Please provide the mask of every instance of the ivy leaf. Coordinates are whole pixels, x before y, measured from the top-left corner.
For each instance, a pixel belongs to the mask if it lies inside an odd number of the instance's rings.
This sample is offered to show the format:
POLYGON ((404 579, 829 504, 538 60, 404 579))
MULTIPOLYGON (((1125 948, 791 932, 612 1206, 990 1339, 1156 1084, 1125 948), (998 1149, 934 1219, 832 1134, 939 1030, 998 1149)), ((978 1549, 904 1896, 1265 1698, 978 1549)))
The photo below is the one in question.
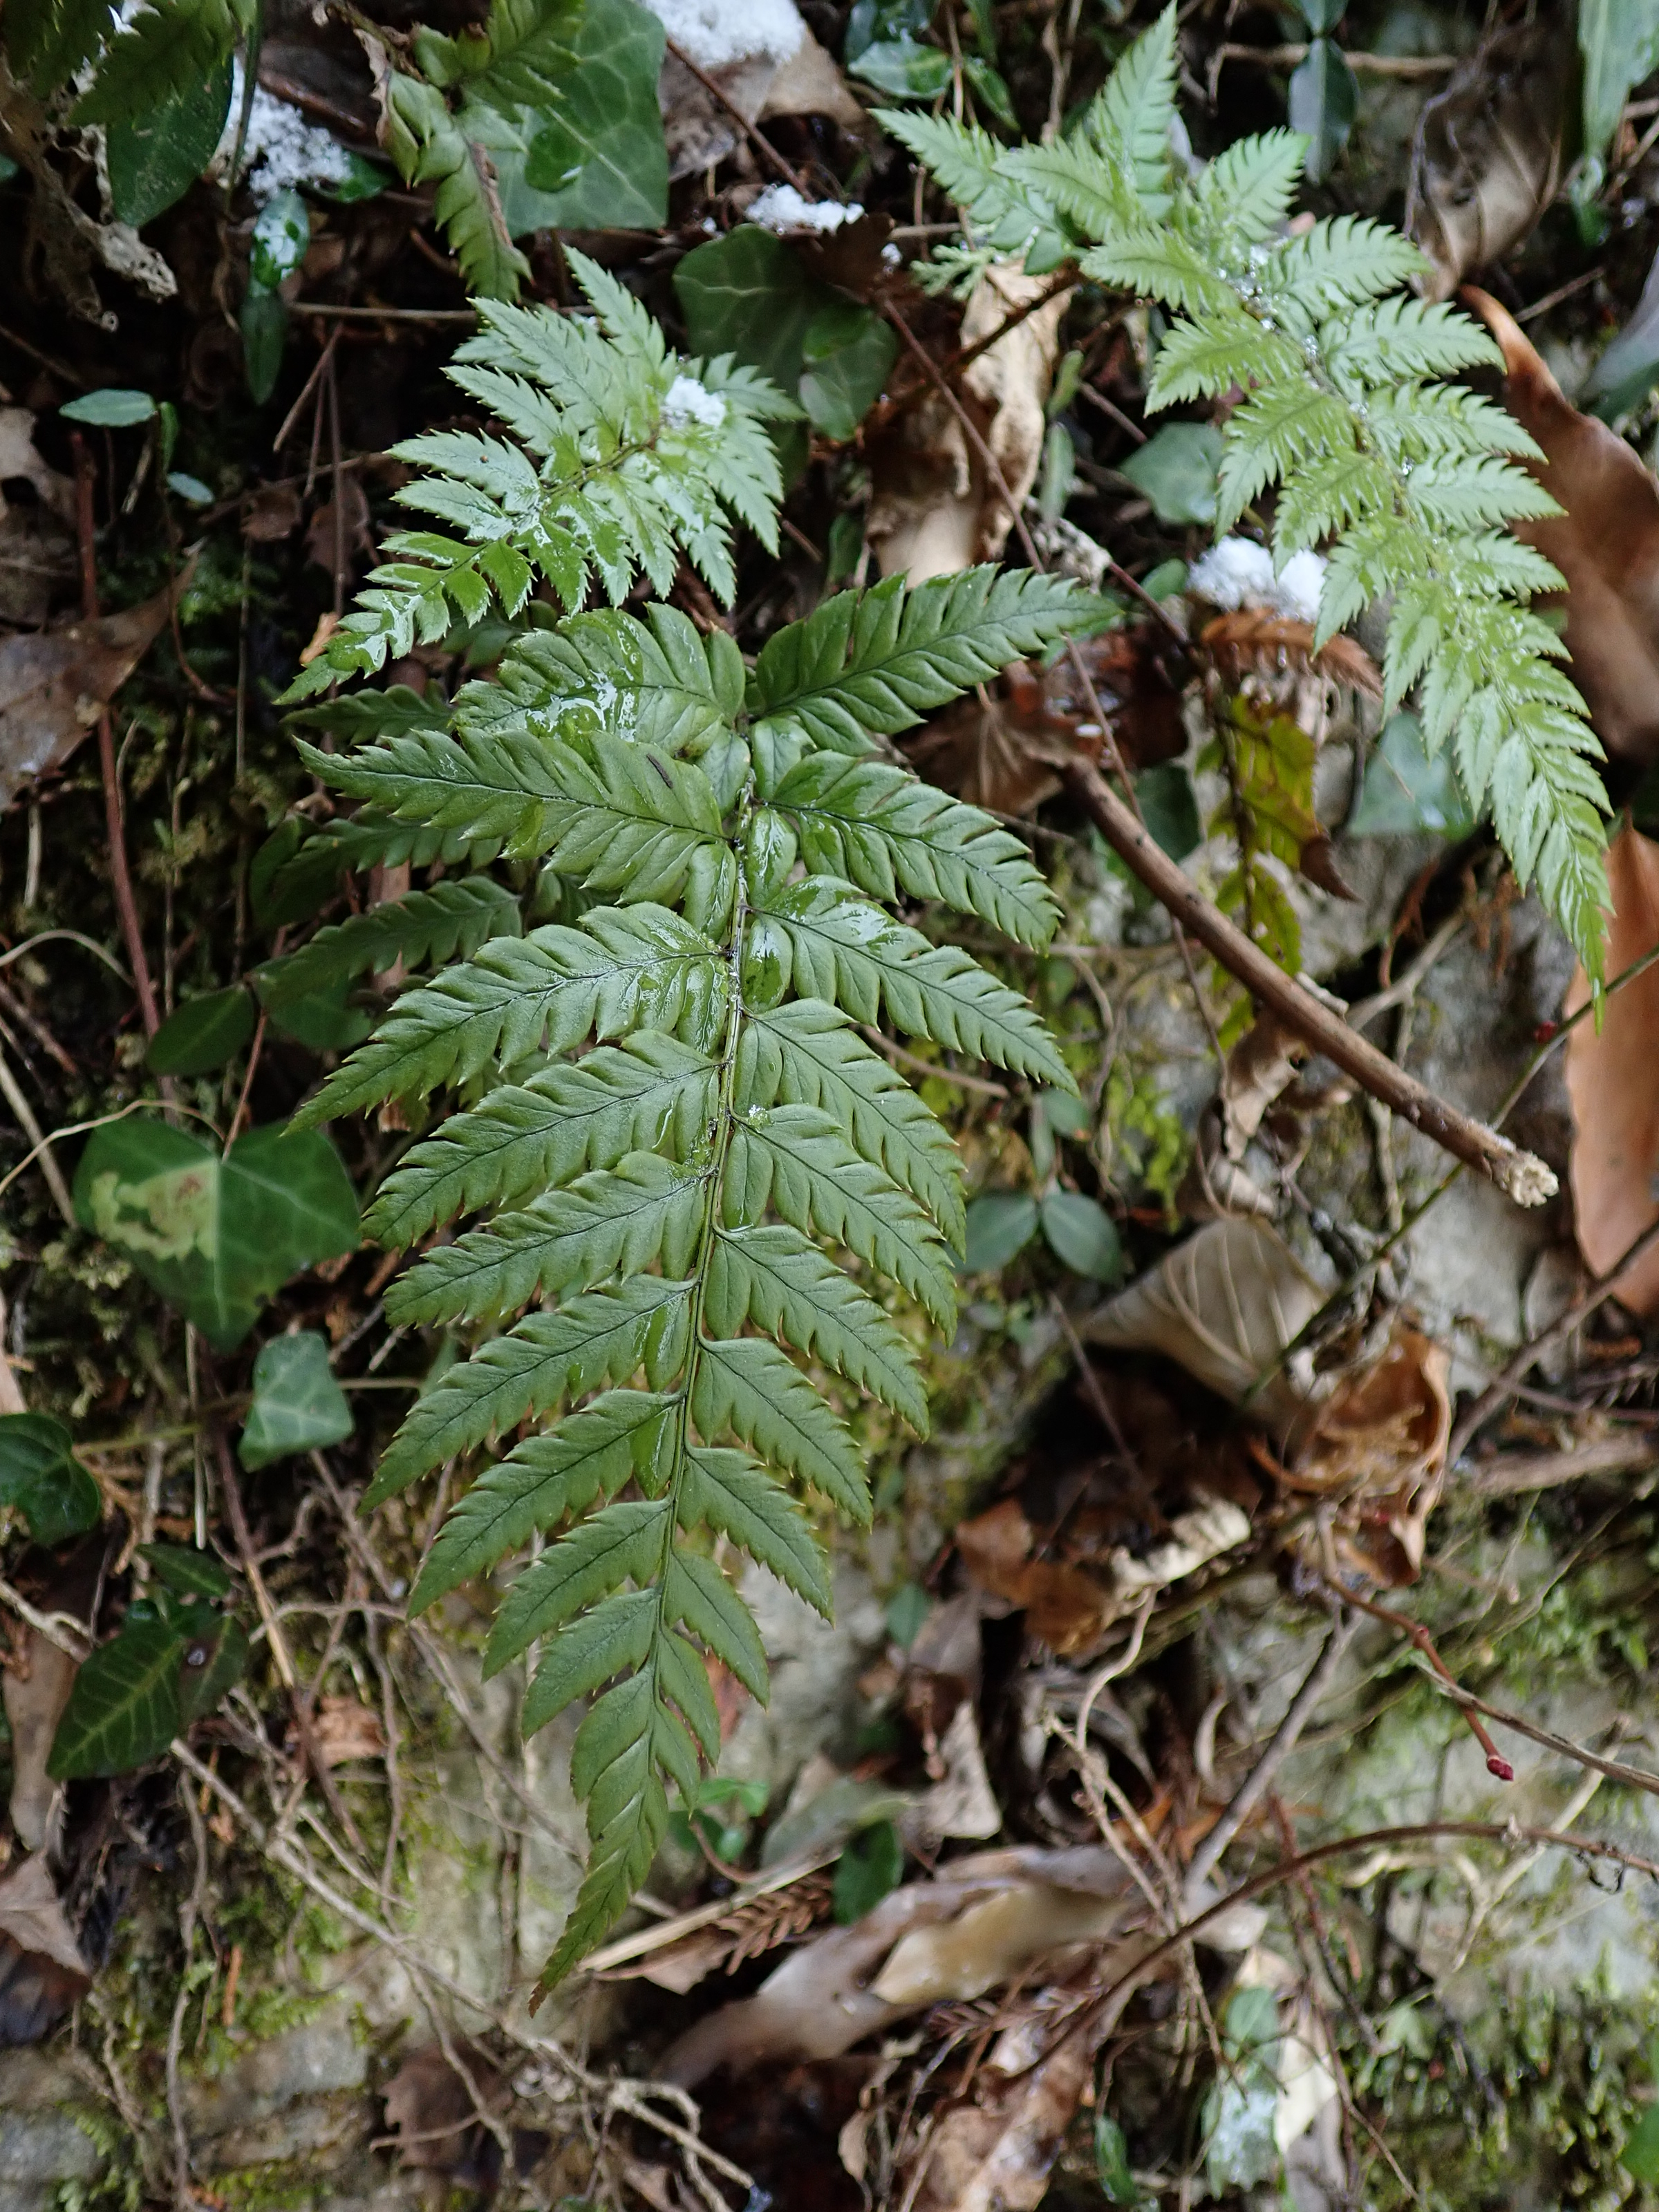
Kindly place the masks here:
POLYGON ((0 1503, 21 1511, 35 1542, 51 1547, 97 1524, 101 1512, 101 1497, 95 1480, 74 1455, 72 1433, 53 1417, 25 1413, 0 1417, 0 1503))
POLYGON ((353 1432, 351 1409, 331 1368, 327 1343, 320 1334, 307 1330, 275 1338, 262 1347, 255 1362, 252 1406, 237 1450, 241 1464, 251 1471, 278 1459, 341 1442, 353 1432))
POLYGON ((157 106, 136 109, 112 120, 106 131, 106 156, 114 212, 119 220, 139 229, 177 202, 209 165, 223 134, 230 105, 234 72, 228 53, 216 68, 157 106))
POLYGON ((240 1139, 223 1158, 204 1140, 165 1123, 131 1118, 95 1131, 82 1158, 73 1190, 79 1222, 125 1253, 136 1268, 220 1350, 233 1350, 252 1327, 264 1298, 302 1268, 356 1249, 360 1234, 356 1196, 333 1147, 317 1132, 288 1134, 279 1127, 259 1127, 240 1139))
POLYGON ((574 44, 574 67, 558 80, 550 101, 540 108, 524 165, 524 182, 537 196, 534 228, 656 229, 667 219, 668 160, 657 92, 666 37, 659 18, 632 0, 587 0, 574 44))

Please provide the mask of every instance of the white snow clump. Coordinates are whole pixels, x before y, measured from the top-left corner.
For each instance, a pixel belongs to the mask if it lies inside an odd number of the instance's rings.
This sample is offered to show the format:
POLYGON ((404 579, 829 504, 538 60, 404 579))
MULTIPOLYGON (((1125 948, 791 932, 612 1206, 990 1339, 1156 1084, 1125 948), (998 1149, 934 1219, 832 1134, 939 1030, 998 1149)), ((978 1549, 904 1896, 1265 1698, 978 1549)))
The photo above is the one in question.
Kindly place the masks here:
POLYGON ((682 428, 692 422, 712 429, 719 428, 726 419, 726 405, 723 398, 708 391, 697 379, 682 374, 674 380, 662 402, 662 419, 672 428, 682 428))
POLYGON ((762 54, 781 64, 798 51, 805 34, 805 27, 792 0, 648 0, 671 40, 703 70, 714 72, 762 54))
MULTIPOLYGON (((245 179, 255 202, 263 205, 280 192, 300 186, 343 183, 350 174, 350 156, 326 130, 310 124, 298 108, 276 98, 255 85, 243 155, 245 179)), ((244 83, 241 60, 234 60, 233 88, 226 130, 215 156, 215 166, 228 165, 234 150, 241 114, 244 83)))
POLYGON ((1242 538, 1228 537, 1204 555, 1189 572, 1187 589, 1219 609, 1231 611, 1247 607, 1270 610, 1289 618, 1310 622, 1316 620, 1326 564, 1324 557, 1306 550, 1293 555, 1281 573, 1275 573, 1272 555, 1266 547, 1242 538))
POLYGON ((864 212, 861 204, 843 204, 831 201, 808 202, 793 185, 777 182, 765 188, 749 206, 745 220, 773 233, 807 229, 822 233, 833 233, 845 223, 858 220, 864 212))

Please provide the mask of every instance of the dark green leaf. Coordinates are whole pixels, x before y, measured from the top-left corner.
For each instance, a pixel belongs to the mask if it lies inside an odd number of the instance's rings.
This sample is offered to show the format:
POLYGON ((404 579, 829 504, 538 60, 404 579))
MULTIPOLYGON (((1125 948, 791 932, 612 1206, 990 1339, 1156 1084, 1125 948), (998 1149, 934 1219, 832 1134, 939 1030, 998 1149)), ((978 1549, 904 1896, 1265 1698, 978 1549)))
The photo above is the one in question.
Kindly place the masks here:
POLYGON ((236 985, 185 1001, 161 1024, 149 1042, 145 1063, 157 1075, 184 1077, 195 1076, 224 1066, 248 1042, 256 1023, 254 1000, 243 986, 236 985))
POLYGON ((1310 139, 1306 173, 1310 182, 1320 183, 1328 174, 1346 145, 1358 112, 1359 88, 1352 70, 1339 47, 1329 38, 1316 38, 1289 82, 1289 118, 1291 128, 1310 139))
POLYGON ((1094 2152, 1097 2179, 1107 2203, 1114 2206, 1136 2207, 1142 2195, 1134 2181, 1128 2163, 1127 2141, 1121 2125, 1097 2106, 1094 2126, 1094 2152))
POLYGON ((963 61, 963 73, 975 93, 998 120, 1012 131, 1018 129, 1018 123, 1007 84, 1000 71, 988 62, 969 55, 963 61))
POLYGON ((666 35, 657 16, 632 0, 588 0, 574 42, 577 66, 559 85, 556 107, 541 112, 524 167, 524 182, 538 202, 531 228, 657 228, 666 218, 668 164, 657 90, 666 35))
POLYGON ((250 283, 240 309, 239 322, 243 344, 245 369, 250 396, 261 405, 273 393, 280 373, 289 322, 288 309, 279 293, 250 283))
POLYGON ((915 1639, 932 1607, 932 1601, 927 1591, 918 1583, 908 1582, 899 1588, 888 1601, 885 1614, 888 1629, 894 1641, 908 1650, 915 1639))
POLYGON ((88 1227, 126 1253, 138 1270, 221 1350, 233 1350, 251 1328, 264 1298, 302 1268, 356 1249, 359 1224, 355 1194, 333 1147, 317 1131, 287 1135, 280 1126, 258 1128, 240 1139, 223 1160, 210 1145, 179 1128, 134 1117, 95 1131, 82 1157, 74 1186, 77 1218, 88 1227))
POLYGON ((173 1626, 140 1601, 134 1601, 118 1635, 90 1654, 78 1671, 52 1745, 47 1771, 56 1780, 128 1772, 162 1755, 182 1726, 179 1671, 185 1643, 173 1626))
POLYGON ((146 1559, 158 1582, 182 1598, 222 1599, 232 1589, 232 1576, 212 1553, 157 1541, 140 1547, 140 1555, 146 1559))
POLYGON ((59 411, 65 419, 98 428, 131 427, 149 421, 157 414, 156 402, 147 393, 137 390, 108 387, 95 390, 63 404, 59 411))
POLYGON ((1117 1280, 1122 1271, 1122 1255, 1118 1233, 1111 1218, 1097 1201, 1081 1194, 1058 1188, 1045 1194, 1039 1210, 1043 1233, 1051 1249, 1072 1271, 1105 1283, 1117 1280))
POLYGON ((94 1480, 73 1455, 71 1432, 58 1419, 41 1414, 23 1413, 0 1418, 0 1504, 21 1510, 34 1541, 50 1547, 97 1524, 102 1500, 94 1480))
POLYGON ((793 246, 758 226, 745 224, 685 255, 676 267, 673 282, 694 350, 705 357, 729 352, 745 365, 759 370, 787 393, 794 393, 803 369, 806 337, 816 316, 835 296, 809 276, 793 246))
POLYGON ((1189 777, 1180 762, 1167 762, 1143 770, 1134 779, 1134 791, 1147 831, 1163 850, 1177 861, 1184 860, 1199 844, 1201 832, 1196 802, 1189 777))
POLYGON ((941 51, 907 36, 871 45, 850 65, 851 72, 892 97, 921 100, 935 99, 947 89, 952 78, 950 58, 941 51))
POLYGON ((213 1711, 245 1673, 249 1654, 249 1638, 240 1622, 234 1618, 216 1617, 210 1629, 207 1626, 186 1641, 180 1654, 179 1685, 181 1721, 186 1726, 213 1711))
POLYGON ((1297 0, 1297 3, 1310 32, 1318 37, 1335 30, 1346 9, 1349 0, 1297 0))
POLYGON ((842 443, 852 440, 866 411, 878 398, 897 350, 897 339, 890 325, 869 308, 836 300, 817 311, 802 340, 804 370, 799 381, 800 398, 813 425, 825 435, 842 443))
POLYGON ((354 1423, 349 1406, 330 1366, 327 1341, 317 1333, 307 1331, 276 1337, 262 1347, 254 1366, 252 1401, 237 1452, 242 1464, 252 1471, 276 1459, 339 1443, 352 1433, 354 1423))
POLYGON ((1037 1202, 1027 1194, 1011 1192, 993 1192, 975 1199, 968 1206, 966 1244, 962 1272, 969 1275, 994 1272, 1006 1265, 1030 1241, 1038 1227, 1037 1202))
POLYGON ((118 219, 139 228, 174 204, 211 161, 225 127, 232 91, 232 64, 228 55, 215 71, 155 108, 118 118, 107 126, 106 151, 113 208, 118 219))
MULTIPOLYGON (((351 977, 343 977, 297 997, 283 1000, 267 1008, 272 1029, 314 1052, 345 1052, 366 1040, 374 1027, 374 1013, 352 1001, 356 985, 351 977)), ((266 975, 260 971, 252 979, 264 1001, 266 975)))
POLYGON ((903 1846, 897 1829, 890 1820, 881 1820, 854 1837, 836 1864, 833 1891, 833 1916, 837 1924, 846 1926, 860 1919, 897 1887, 903 1873, 903 1846))
POLYGON ((1217 511, 1217 482, 1224 447, 1223 432, 1209 423, 1176 422, 1165 425, 1121 465, 1120 472, 1145 495, 1160 520, 1174 526, 1213 524, 1217 511))
POLYGON ((1659 2103, 1650 2106, 1620 2151, 1620 2161, 1639 2184, 1649 2186, 1659 2185, 1659 2103))
POLYGON ((1417 715, 1403 711, 1391 717, 1367 768, 1358 805, 1346 826, 1350 836, 1404 836, 1430 833, 1455 841, 1469 836, 1475 823, 1462 788, 1449 745, 1429 756, 1417 715))

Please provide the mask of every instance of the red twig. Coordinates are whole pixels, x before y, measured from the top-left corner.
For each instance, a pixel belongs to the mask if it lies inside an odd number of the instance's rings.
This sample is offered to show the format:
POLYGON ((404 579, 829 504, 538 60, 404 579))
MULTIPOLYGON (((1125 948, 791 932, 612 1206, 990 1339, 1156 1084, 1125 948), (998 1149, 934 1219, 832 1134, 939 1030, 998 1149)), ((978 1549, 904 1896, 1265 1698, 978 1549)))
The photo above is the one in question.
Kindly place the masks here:
MULTIPOLYGON (((141 1015, 147 1034, 153 1036, 160 1025, 160 1018, 147 961, 126 854, 122 805, 111 715, 106 705, 99 715, 98 735, 112 881, 117 911, 132 973, 141 1015)), ((76 478, 76 519, 82 576, 83 614, 88 622, 98 619, 100 610, 96 574, 93 496, 94 465, 78 431, 71 434, 76 478)))
POLYGON ((1462 1700, 1466 1694, 1440 1656, 1428 1629, 1391 1607, 1360 1595, 1316 1568, 1321 1580, 1340 1600, 1395 1628, 1410 1640, 1458 1697, 1459 1707, 1486 1756, 1488 1771, 1497 1778, 1506 1783, 1514 1781, 1514 1767, 1502 1756, 1480 1718, 1462 1700))

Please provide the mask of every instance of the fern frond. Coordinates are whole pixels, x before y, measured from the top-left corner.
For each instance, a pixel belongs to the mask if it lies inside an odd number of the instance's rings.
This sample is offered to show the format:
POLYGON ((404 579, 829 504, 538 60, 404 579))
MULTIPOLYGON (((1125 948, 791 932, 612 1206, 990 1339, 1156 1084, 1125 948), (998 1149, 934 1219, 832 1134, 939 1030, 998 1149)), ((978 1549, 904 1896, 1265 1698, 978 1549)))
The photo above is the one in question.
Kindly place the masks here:
POLYGON ((957 947, 932 945, 925 937, 850 895, 835 878, 809 878, 777 893, 763 910, 782 930, 792 948, 794 978, 805 994, 841 1006, 866 1024, 878 1020, 882 1005, 900 1029, 1071 1091, 1076 1085, 1045 1028, 1020 995, 998 981, 957 947))
POLYGON ((96 52, 114 27, 108 0, 9 0, 3 15, 6 55, 14 72, 29 80, 39 94, 46 98, 70 82, 82 63, 96 52))
MULTIPOLYGON (((396 837, 542 870, 534 896, 578 916, 516 934, 518 902, 483 876, 446 880, 320 933, 289 963, 296 988, 434 956, 449 966, 403 994, 304 1110, 306 1121, 450 1085, 461 1107, 393 1166, 366 1218, 371 1235, 399 1249, 467 1214, 461 1235, 431 1245, 386 1295, 395 1322, 468 1331, 472 1346, 416 1401, 380 1463, 371 1501, 507 1438, 449 1513, 416 1585, 419 1608, 547 1536, 501 1601, 485 1653, 492 1674, 542 1646, 523 1711, 530 1728, 589 1698, 572 1753, 572 1786, 589 1807, 590 1865, 548 1975, 597 1942, 643 1878, 665 1827, 670 1786, 689 1794, 720 1741, 709 1660, 764 1698, 767 1658, 754 1619, 708 1550, 733 1546, 827 1611, 829 1565, 790 1486, 812 1489, 856 1521, 872 1511, 862 1452, 816 1375, 828 1370, 926 1432, 927 1398, 914 1351, 881 1300, 911 1297, 949 1331, 964 1221, 960 1166, 946 1132, 898 1073, 848 1023, 878 1017, 1060 1087, 1072 1083, 1054 1042, 1019 994, 953 947, 935 945, 859 893, 941 900, 1036 948, 1050 937, 1057 908, 1022 843, 990 818, 868 756, 875 741, 1095 612, 1070 586, 981 569, 907 593, 900 582, 845 596, 772 639, 750 679, 733 644, 665 609, 567 614, 527 603, 495 684, 469 684, 443 715, 411 697, 307 710, 355 746, 306 756, 337 791, 362 803, 363 851, 396 837)), ((756 500, 766 393, 717 362, 688 399, 706 447, 662 485, 659 532, 626 467, 666 452, 678 365, 642 309, 603 274, 578 263, 601 325, 499 307, 465 352, 464 376, 520 436, 515 449, 458 430, 419 441, 414 502, 459 535, 403 535, 360 605, 346 665, 398 634, 525 588, 502 552, 550 577, 549 506, 574 482, 604 489, 611 534, 565 595, 697 552, 718 500, 734 516, 756 500)))
POLYGON ((488 941, 503 937, 518 938, 521 927, 519 901, 508 889, 481 875, 440 884, 431 890, 382 904, 319 933, 301 950, 268 964, 260 975, 262 1002, 273 1012, 368 972, 382 973, 400 963, 410 968, 470 957, 488 941))
POLYGON ((434 85, 465 88, 471 97, 501 112, 520 107, 539 110, 556 104, 561 84, 576 64, 573 42, 580 21, 580 0, 493 0, 484 25, 449 37, 424 27, 415 34, 414 52, 422 73, 434 85))
POLYGON ((386 1247, 401 1249, 459 1213, 519 1204, 537 1192, 567 1183, 586 1168, 611 1166, 630 1152, 648 1148, 684 1162, 705 1136, 715 1105, 715 1064, 670 1036, 647 1030, 618 1047, 599 1047, 575 1064, 555 1063, 521 1085, 502 1085, 412 1148, 386 1180, 365 1218, 365 1232, 386 1247))
POLYGON ((870 751, 870 733, 895 734, 1018 658, 1042 652, 1087 621, 1096 605, 1067 580, 980 566, 906 591, 902 577, 890 578, 865 592, 846 592, 826 601, 811 617, 775 634, 761 651, 750 682, 749 710, 759 726, 799 728, 814 745, 856 755, 870 751))

